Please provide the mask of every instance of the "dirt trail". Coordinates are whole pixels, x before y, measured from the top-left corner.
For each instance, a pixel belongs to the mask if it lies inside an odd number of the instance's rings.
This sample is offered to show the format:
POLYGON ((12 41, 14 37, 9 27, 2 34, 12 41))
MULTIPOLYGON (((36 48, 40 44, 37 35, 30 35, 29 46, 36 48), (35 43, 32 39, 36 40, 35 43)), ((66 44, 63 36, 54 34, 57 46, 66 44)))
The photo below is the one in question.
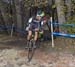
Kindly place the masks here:
MULTIPOLYGON (((62 44, 63 41, 60 41, 60 42, 56 44, 55 45, 55 48, 52 48, 51 45, 50 40, 49 42, 45 42, 41 43, 42 47, 41 47, 36 50, 32 60, 30 63, 27 63, 27 50, 24 48, 26 43, 25 38, 19 37, 12 37, 12 38, 9 36, 5 36, 7 37, 0 36, 1 37, 0 40, 0 67, 75 67, 75 54, 74 50, 63 49, 64 47, 67 48, 64 46, 60 46, 60 44, 62 44)), ((59 40, 60 40, 59 38, 57 39, 55 39, 55 44, 57 40, 58 41, 59 40)))

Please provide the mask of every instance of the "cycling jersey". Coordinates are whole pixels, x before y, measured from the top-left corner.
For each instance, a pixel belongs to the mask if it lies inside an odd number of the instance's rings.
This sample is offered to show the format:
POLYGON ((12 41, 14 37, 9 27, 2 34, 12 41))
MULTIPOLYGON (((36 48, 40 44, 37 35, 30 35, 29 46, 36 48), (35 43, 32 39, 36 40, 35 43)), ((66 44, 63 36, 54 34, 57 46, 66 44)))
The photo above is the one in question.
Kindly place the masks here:
POLYGON ((39 30, 42 29, 43 22, 42 19, 39 20, 35 18, 31 17, 28 22, 28 27, 29 29, 27 30, 31 30, 34 31, 37 27, 39 30))

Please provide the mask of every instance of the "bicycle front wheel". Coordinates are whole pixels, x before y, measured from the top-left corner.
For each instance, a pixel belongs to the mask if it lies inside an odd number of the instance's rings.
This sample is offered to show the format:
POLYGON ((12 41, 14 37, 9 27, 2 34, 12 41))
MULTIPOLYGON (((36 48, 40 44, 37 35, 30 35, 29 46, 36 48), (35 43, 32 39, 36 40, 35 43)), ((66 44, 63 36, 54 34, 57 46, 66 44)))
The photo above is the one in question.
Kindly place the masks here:
POLYGON ((30 62, 31 61, 34 54, 35 48, 34 50, 33 43, 31 40, 28 46, 28 62, 30 62))

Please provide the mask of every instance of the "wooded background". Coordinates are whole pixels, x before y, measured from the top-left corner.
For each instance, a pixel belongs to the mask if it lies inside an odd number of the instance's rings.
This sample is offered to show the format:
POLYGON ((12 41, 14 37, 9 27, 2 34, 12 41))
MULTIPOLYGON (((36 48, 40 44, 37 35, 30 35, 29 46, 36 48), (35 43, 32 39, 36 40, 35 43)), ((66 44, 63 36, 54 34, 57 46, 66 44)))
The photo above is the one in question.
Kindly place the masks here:
MULTIPOLYGON (((17 28, 24 29, 25 29, 26 25, 26 24, 28 21, 29 17, 30 17, 35 14, 36 14, 36 12, 38 9, 39 8, 43 9, 46 13, 47 15, 52 16, 54 20, 58 20, 58 22, 62 24, 63 23, 75 23, 75 0, 0 0, 0 24, 7 26, 7 25, 11 25, 13 22, 15 24, 17 28)), ((69 26, 67 30, 70 32, 70 30, 73 34, 75 31, 75 30, 73 27, 71 30, 71 26, 70 28, 69 26)), ((60 25, 59 28, 61 28, 60 25)))

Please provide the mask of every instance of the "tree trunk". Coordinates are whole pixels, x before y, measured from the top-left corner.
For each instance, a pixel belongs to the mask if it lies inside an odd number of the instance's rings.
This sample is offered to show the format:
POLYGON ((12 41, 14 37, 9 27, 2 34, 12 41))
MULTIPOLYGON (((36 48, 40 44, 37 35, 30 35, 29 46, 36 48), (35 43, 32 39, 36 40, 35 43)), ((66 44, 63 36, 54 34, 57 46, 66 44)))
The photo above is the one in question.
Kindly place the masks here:
POLYGON ((20 0, 14 0, 15 4, 16 13, 17 23, 17 28, 22 29, 22 20, 21 11, 20 4, 20 0))
MULTIPOLYGON (((55 0, 55 2, 57 9, 58 21, 61 25, 62 24, 65 22, 65 14, 62 14, 62 6, 64 5, 61 5, 61 0, 55 0)), ((59 26, 60 31, 64 30, 60 27, 62 26, 59 26)))
POLYGON ((8 19, 6 15, 5 14, 5 9, 3 5, 0 5, 0 7, 1 13, 5 23, 5 25, 7 25, 8 19))
POLYGON ((1 11, 0 9, 0 24, 3 25, 4 23, 1 11))
POLYGON ((21 12, 22 18, 21 16, 22 20, 22 28, 25 29, 27 23, 30 16, 30 11, 27 7, 23 6, 25 5, 24 0, 21 2, 21 12))
POLYGON ((12 4, 11 2, 12 6, 12 20, 15 25, 17 24, 16 12, 15 4, 15 0, 12 0, 12 4))
POLYGON ((67 11, 66 18, 70 17, 71 15, 71 0, 66 0, 65 2, 67 6, 68 10, 67 11))

